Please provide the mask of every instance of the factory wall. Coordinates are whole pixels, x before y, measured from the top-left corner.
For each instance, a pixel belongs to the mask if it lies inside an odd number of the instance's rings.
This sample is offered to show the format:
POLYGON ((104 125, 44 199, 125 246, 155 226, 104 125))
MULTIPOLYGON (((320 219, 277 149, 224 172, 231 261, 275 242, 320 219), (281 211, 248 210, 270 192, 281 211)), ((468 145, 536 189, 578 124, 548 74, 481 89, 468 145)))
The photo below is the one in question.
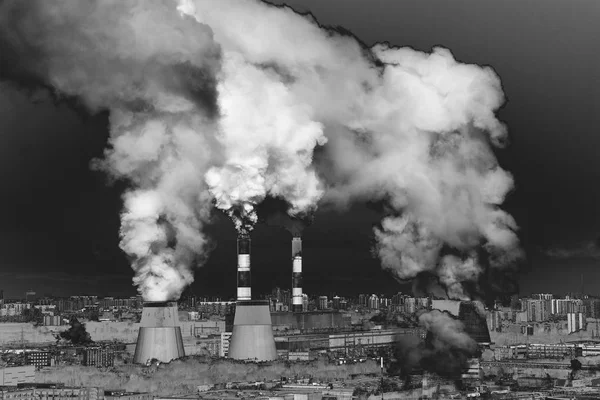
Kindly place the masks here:
POLYGON ((358 345, 367 346, 391 344, 395 341, 398 334, 397 330, 373 330, 366 332, 357 332, 329 335, 329 346, 331 349, 336 348, 342 348, 347 346, 358 345))
POLYGON ((343 313, 337 312, 309 312, 299 313, 277 312, 272 312, 271 316, 273 327, 284 326, 294 329, 308 330, 315 329, 342 328, 347 328, 351 326, 351 319, 343 313))
MULTIPOLYGON (((52 343, 56 341, 55 335, 62 331, 67 330, 70 326, 45 326, 35 327, 29 323, 0 323, 0 345, 16 344, 20 343, 23 337, 25 343, 35 344, 52 343)), ((136 342, 138 333, 139 323, 102 321, 104 322, 85 322, 86 329, 90 334, 93 341, 103 341, 116 340, 128 343, 132 343, 136 342)), ((225 321, 221 320, 209 320, 207 321, 184 321, 180 322, 181 329, 183 338, 194 337, 199 335, 216 334, 225 331, 225 321)))

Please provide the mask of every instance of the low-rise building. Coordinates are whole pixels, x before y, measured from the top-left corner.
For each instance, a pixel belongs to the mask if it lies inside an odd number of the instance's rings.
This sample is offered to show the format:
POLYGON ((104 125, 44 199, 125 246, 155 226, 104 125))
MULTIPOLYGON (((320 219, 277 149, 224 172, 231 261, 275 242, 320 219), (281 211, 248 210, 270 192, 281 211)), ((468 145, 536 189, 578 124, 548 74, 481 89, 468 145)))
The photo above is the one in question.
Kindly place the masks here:
POLYGON ((18 384, 34 382, 35 378, 35 367, 31 365, 25 366, 10 367, 0 368, 0 386, 17 386, 18 384))
POLYGON ((152 396, 148 393, 142 392, 130 392, 119 390, 104 390, 104 400, 151 400, 152 396))
POLYGON ((21 387, 0 389, 0 400, 37 400, 42 399, 65 400, 102 400, 105 398, 103 389, 95 387, 91 388, 69 387, 61 387, 60 385, 44 384, 30 384, 25 387, 21 387))
POLYGON ((48 367, 53 365, 52 357, 49 351, 33 351, 25 353, 26 359, 27 364, 35 366, 37 368, 48 367))
POLYGON ((114 366, 114 359, 115 353, 113 348, 107 347, 88 347, 83 350, 83 357, 82 364, 85 366, 108 367, 114 366))

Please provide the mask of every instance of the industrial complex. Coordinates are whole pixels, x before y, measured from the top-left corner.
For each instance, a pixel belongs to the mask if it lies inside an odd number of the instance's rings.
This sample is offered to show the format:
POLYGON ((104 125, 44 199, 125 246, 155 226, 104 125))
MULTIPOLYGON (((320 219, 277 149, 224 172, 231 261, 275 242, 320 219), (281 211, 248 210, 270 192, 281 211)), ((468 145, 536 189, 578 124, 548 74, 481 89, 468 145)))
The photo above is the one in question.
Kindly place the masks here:
POLYGON ((26 301, 0 298, 0 341, 2 356, 0 392, 3 398, 35 398, 52 392, 54 397, 144 399, 159 398, 148 392, 90 386, 66 387, 63 382, 47 382, 48 377, 60 369, 75 365, 98 369, 110 375, 130 364, 146 375, 192 361, 216 366, 229 362, 226 371, 254 365, 264 370, 262 380, 229 382, 226 375, 201 380, 191 394, 188 386, 173 394, 215 399, 240 397, 300 399, 364 398, 385 392, 386 398, 487 397, 499 398, 550 397, 567 393, 571 396, 591 396, 596 391, 596 357, 600 356, 597 313, 600 309, 595 299, 582 296, 558 299, 546 294, 514 300, 510 306, 485 307, 481 302, 437 299, 430 297, 417 298, 400 293, 390 296, 372 294, 349 298, 319 295, 309 297, 302 289, 302 238, 292 237, 291 284, 289 289, 274 289, 270 296, 253 298, 251 279, 251 238, 241 234, 237 239, 237 296, 236 300, 207 299, 185 296, 176 301, 150 302, 137 298, 122 299, 75 296, 68 299, 37 298, 31 290, 26 301), (477 349, 466 355, 454 377, 439 375, 418 363, 408 370, 402 357, 414 357, 414 350, 440 340, 418 322, 418 316, 435 309, 460 322, 466 338, 476 343, 477 349), (330 375, 286 373, 294 363, 309 370, 311 365, 338 369, 344 378, 334 378, 330 375))

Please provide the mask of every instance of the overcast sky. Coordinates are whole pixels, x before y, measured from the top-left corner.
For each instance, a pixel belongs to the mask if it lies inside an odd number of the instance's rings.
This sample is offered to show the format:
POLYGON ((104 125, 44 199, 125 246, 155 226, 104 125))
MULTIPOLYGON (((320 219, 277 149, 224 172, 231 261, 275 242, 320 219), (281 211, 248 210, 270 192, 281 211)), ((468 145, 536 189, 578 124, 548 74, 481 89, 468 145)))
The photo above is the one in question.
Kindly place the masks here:
MULTIPOLYGON (((403 1, 375 0, 289 0, 285 2, 301 12, 311 11, 321 24, 346 27, 368 45, 384 41, 425 51, 439 45, 450 49, 458 61, 491 65, 501 78, 508 101, 498 115, 509 127, 511 146, 497 153, 502 166, 515 175, 516 187, 505 207, 516 218, 529 260, 520 278, 521 293, 580 291, 580 274, 585 274, 586 292, 600 295, 600 252, 595 244, 600 232, 600 157, 600 57, 598 53, 600 2, 594 0, 544 1, 425 0, 403 1)), ((3 140, 0 157, 1 206, 0 285, 7 297, 19 297, 29 287, 40 293, 118 295, 135 295, 130 279, 133 274, 118 246, 121 186, 107 186, 104 174, 89 170, 90 159, 101 156, 108 136, 106 113, 84 118, 63 105, 55 105, 42 95, 32 100, 3 82, 0 92, 0 128, 3 140)), ((370 255, 371 228, 381 215, 360 204, 347 213, 319 213, 304 237, 305 291, 316 294, 393 291, 400 288, 370 255)), ((258 226, 253 236, 253 287, 258 293, 275 286, 290 287, 291 281, 289 234, 277 228, 258 226)), ((231 297, 235 289, 235 230, 224 216, 210 230, 218 245, 207 265, 197 272, 193 292, 231 297)))

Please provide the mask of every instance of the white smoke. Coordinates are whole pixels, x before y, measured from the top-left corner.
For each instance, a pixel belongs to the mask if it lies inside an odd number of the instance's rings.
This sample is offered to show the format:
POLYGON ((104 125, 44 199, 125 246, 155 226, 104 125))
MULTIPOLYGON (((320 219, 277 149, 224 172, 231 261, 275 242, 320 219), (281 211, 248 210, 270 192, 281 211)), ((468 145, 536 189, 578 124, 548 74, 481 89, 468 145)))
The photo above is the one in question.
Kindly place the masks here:
POLYGON ((278 75, 267 68, 261 68, 245 61, 241 55, 236 53, 225 53, 219 86, 219 105, 221 113, 219 141, 225 149, 225 165, 211 168, 206 175, 206 179, 216 200, 216 206, 224 210, 240 207, 241 217, 235 219, 237 231, 250 229, 256 221, 254 206, 262 201, 267 194, 284 198, 290 203, 292 213, 302 213, 314 208, 323 191, 315 172, 311 166, 313 150, 317 144, 324 144, 326 140, 320 123, 313 121, 311 108, 297 101, 278 75))
POLYGON ((504 101, 500 80, 491 68, 458 63, 447 49, 436 48, 430 53, 381 45, 365 50, 355 39, 321 27, 311 18, 255 0, 134 0, 30 1, 26 7, 12 0, 3 2, 0 22, 6 22, 3 36, 26 57, 34 54, 27 67, 61 92, 80 97, 90 108, 110 110, 110 146, 100 167, 133 184, 126 194, 121 233, 123 250, 132 257, 136 283, 146 299, 159 300, 175 297, 193 280, 191 267, 206 255, 207 239, 200 233, 210 214, 211 202, 230 215, 240 232, 249 232, 257 219, 255 208, 267 195, 283 198, 289 203, 292 216, 310 213, 322 202, 341 207, 357 200, 385 200, 391 213, 375 231, 377 253, 383 265, 401 279, 412 279, 425 270, 437 276, 450 297, 468 297, 462 282, 476 282, 485 268, 473 251, 484 246, 490 267, 501 268, 520 257, 514 219, 498 207, 513 186, 512 176, 499 167, 490 146, 504 144, 507 130, 494 114, 504 101), (319 163, 312 160, 316 147, 324 146, 319 163))
POLYGON ((207 179, 219 207, 230 210, 234 204, 243 205, 249 216, 266 194, 276 194, 290 201, 293 212, 313 210, 323 194, 322 202, 343 206, 354 200, 385 199, 392 212, 375 231, 377 253, 384 268, 390 269, 401 279, 412 279, 425 270, 435 274, 451 297, 464 298, 469 296, 460 283, 464 281, 477 282, 484 268, 472 254, 472 249, 484 246, 489 254, 489 264, 494 268, 513 263, 520 257, 515 220, 498 207, 513 187, 512 176, 498 166, 490 145, 500 146, 506 141, 507 129, 494 115, 504 101, 500 80, 491 68, 458 63, 448 49, 436 48, 429 54, 406 48, 395 48, 380 44, 366 51, 353 39, 319 27, 313 19, 297 15, 289 8, 276 8, 257 1, 235 0, 180 0, 180 10, 213 28, 216 41, 221 44, 225 55, 225 70, 219 87, 221 108, 224 112, 221 141, 226 149, 226 165, 210 170, 207 179), (326 162, 317 166, 326 188, 315 179, 310 163, 315 146, 325 143, 326 162), (270 151, 291 159, 280 165, 268 155, 270 151), (444 256, 441 251, 448 247, 459 255, 444 256))
POLYGON ((160 0, 56 1, 35 0, 26 2, 8 1, 1 5, 0 24, 3 38, 10 43, 30 71, 62 93, 77 97, 93 110, 106 109, 110 111, 110 138, 105 160, 96 164, 117 178, 127 179, 132 185, 124 195, 121 232, 121 248, 131 257, 138 289, 146 300, 164 300, 176 298, 194 278, 190 268, 206 250, 207 240, 200 231, 210 212, 210 196, 202 177, 216 157, 214 138, 215 127, 211 119, 214 109, 214 77, 220 66, 220 52, 209 27, 179 13, 172 3, 160 0))

